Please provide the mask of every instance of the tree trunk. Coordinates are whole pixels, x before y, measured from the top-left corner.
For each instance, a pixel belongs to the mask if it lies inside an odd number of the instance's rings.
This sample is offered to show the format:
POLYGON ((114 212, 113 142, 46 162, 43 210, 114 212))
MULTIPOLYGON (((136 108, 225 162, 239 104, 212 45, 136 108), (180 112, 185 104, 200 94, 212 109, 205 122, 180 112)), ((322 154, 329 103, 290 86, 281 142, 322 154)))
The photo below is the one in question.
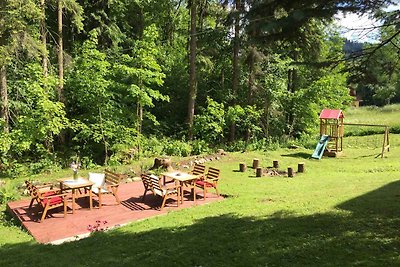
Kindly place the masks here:
POLYGON ((139 100, 138 99, 137 106, 137 121, 138 141, 137 146, 138 156, 140 159, 141 151, 141 143, 142 131, 143 113, 143 107, 139 100))
POLYGON ((239 167, 240 172, 245 172, 247 168, 247 166, 244 162, 240 162, 239 167))
MULTIPOLYGON (((232 90, 232 106, 235 106, 239 82, 239 61, 240 39, 240 22, 241 0, 236 0, 235 3, 235 18, 234 35, 233 54, 233 58, 232 65, 233 63, 232 90)), ((235 134, 236 130, 234 121, 230 126, 230 136, 229 138, 232 143, 235 139, 235 134)))
POLYGON ((103 141, 104 145, 105 152, 104 165, 107 165, 108 163, 109 158, 108 157, 108 144, 106 140, 106 138, 104 132, 103 122, 102 118, 101 109, 99 106, 99 116, 101 131, 103 141))
POLYGON ((48 76, 48 60, 47 41, 47 36, 46 25, 45 14, 46 16, 45 9, 45 0, 41 0, 41 10, 43 18, 42 19, 40 23, 40 29, 41 39, 43 47, 42 64, 43 74, 46 79, 48 76))
POLYGON ((294 175, 293 168, 292 167, 288 167, 288 177, 293 177, 294 175))
POLYGON ((63 11, 62 0, 58 0, 58 76, 59 80, 58 89, 58 97, 59 101, 63 103, 65 102, 64 95, 64 68, 63 49, 63 29, 62 31, 63 23, 63 17, 62 19, 63 11))
POLYGON ((252 165, 253 169, 257 169, 259 167, 259 163, 260 163, 259 159, 255 158, 253 160, 253 164, 252 165))
POLYGON ((257 167, 256 170, 256 177, 262 177, 262 171, 263 171, 261 167, 257 167))
MULTIPOLYGON (((287 120, 288 129, 287 130, 287 135, 292 136, 294 132, 294 127, 295 117, 293 108, 294 104, 292 97, 290 100, 290 104, 288 109, 287 120)), ((292 94, 293 95, 294 94, 296 90, 297 78, 297 69, 289 69, 288 72, 288 92, 292 94)), ((293 59, 296 63, 297 62, 298 56, 297 52, 295 51, 293 55, 293 59)))
POLYGON ((248 88, 248 97, 247 101, 249 105, 252 105, 253 103, 253 87, 255 78, 254 75, 254 68, 255 62, 254 55, 250 55, 249 68, 248 88))
POLYGON ((10 132, 9 131, 9 109, 8 98, 7 81, 6 66, 1 66, 0 71, 0 86, 1 104, 1 108, 0 112, 1 112, 0 116, 4 121, 4 126, 3 131, 6 133, 10 132))
MULTIPOLYGON (((254 91, 253 93, 253 88, 255 80, 254 70, 255 68, 255 58, 254 51, 251 51, 255 49, 254 48, 250 48, 250 53, 253 53, 250 55, 249 64, 249 69, 248 88, 248 100, 247 98, 248 105, 252 105, 254 101, 253 99, 254 91)), ((250 129, 248 128, 247 127, 245 135, 246 149, 250 139, 250 129)))
POLYGON ((194 117, 195 103, 197 92, 196 69, 196 50, 197 46, 196 29, 196 4, 197 6, 196 0, 192 0, 190 8, 191 17, 190 28, 190 40, 189 71, 190 69, 189 78, 189 90, 188 113, 188 139, 191 140, 193 139, 193 125, 194 117))

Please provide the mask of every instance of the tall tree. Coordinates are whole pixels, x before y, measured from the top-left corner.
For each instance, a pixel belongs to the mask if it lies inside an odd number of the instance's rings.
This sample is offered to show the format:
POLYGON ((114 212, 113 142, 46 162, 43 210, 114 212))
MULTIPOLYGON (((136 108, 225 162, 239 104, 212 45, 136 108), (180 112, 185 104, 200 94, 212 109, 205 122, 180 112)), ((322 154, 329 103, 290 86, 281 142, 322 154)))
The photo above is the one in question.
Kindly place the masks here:
MULTIPOLYGON (((240 17, 241 9, 242 3, 241 5, 241 0, 236 0, 235 3, 235 12, 234 33, 233 54, 232 67, 233 71, 232 82, 232 105, 233 107, 236 103, 237 94, 239 83, 239 61, 240 39, 240 17)), ((235 125, 233 122, 230 126, 230 140, 231 142, 235 140, 235 125)))
POLYGON ((58 100, 63 103, 65 102, 64 91, 64 67, 63 46, 63 0, 58 0, 57 11, 57 26, 58 39, 57 43, 58 47, 57 46, 58 64, 58 88, 57 90, 58 100))
POLYGON ((7 79, 7 70, 5 65, 4 65, 0 67, 0 87, 1 103, 0 116, 3 121, 4 125, 3 130, 6 133, 10 132, 9 131, 9 105, 8 100, 7 79))
POLYGON ((193 139, 193 124, 194 120, 195 104, 197 92, 196 66, 196 51, 197 47, 196 26, 196 20, 197 4, 196 0, 190 0, 190 35, 189 58, 189 89, 188 112, 188 139, 191 140, 193 139))
POLYGON ((48 59, 47 42, 47 38, 46 19, 46 4, 45 0, 41 0, 40 5, 42 16, 40 24, 40 30, 41 40, 43 47, 42 58, 42 62, 43 74, 46 79, 48 75, 48 59))
POLYGON ((1 17, 0 18, 0 89, 1 101, 0 116, 4 122, 3 132, 9 132, 9 101, 7 83, 7 66, 13 59, 18 51, 24 50, 31 54, 37 54, 39 47, 36 39, 32 37, 35 29, 35 22, 41 17, 40 10, 34 0, 4 0, 0 2, 1 17))

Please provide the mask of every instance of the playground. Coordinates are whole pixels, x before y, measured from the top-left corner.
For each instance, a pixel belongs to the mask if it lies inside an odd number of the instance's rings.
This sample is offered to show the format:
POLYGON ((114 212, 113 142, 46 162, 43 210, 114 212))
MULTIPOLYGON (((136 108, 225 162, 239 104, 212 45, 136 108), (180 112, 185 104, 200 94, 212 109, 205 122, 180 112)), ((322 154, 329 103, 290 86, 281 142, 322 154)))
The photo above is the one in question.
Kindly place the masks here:
POLYGON ((384 158, 384 153, 390 149, 389 138, 389 126, 381 124, 353 123, 344 123, 344 114, 342 110, 324 109, 321 112, 319 117, 320 121, 320 139, 311 157, 316 159, 320 159, 324 156, 333 157, 340 157, 343 153, 343 141, 345 134, 345 126, 368 127, 384 128, 383 135, 382 149, 379 157, 384 158))

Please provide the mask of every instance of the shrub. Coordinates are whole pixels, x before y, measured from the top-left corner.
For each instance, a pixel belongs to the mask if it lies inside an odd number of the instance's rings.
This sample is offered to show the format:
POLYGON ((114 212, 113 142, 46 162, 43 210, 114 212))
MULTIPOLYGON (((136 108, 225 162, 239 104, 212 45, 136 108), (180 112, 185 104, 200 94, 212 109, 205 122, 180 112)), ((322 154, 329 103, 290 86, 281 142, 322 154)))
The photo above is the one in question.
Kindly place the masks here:
POLYGON ((192 155, 194 155, 207 154, 211 152, 211 150, 208 145, 206 141, 202 140, 195 140, 191 143, 192 149, 192 155))
POLYGON ((163 153, 170 156, 180 156, 185 157, 190 155, 191 153, 191 148, 190 144, 187 143, 182 141, 176 140, 174 141, 172 141, 165 144, 163 149, 163 153))
POLYGON ((227 144, 224 149, 225 150, 229 152, 242 151, 244 151, 246 148, 246 142, 241 140, 231 143, 227 144))
POLYGON ((195 136, 210 143, 215 143, 221 140, 223 136, 225 124, 225 114, 224 105, 215 101, 211 98, 207 96, 207 107, 204 109, 200 109, 201 113, 195 116, 194 120, 193 131, 195 136))
POLYGON ((0 204, 6 203, 6 202, 17 199, 18 194, 19 195, 12 183, 8 182, 1 186, 0 187, 0 204))
POLYGON ((142 147, 142 155, 146 157, 150 157, 152 156, 159 155, 162 153, 164 145, 165 142, 169 142, 169 140, 157 138, 153 136, 148 138, 143 138, 142 147))

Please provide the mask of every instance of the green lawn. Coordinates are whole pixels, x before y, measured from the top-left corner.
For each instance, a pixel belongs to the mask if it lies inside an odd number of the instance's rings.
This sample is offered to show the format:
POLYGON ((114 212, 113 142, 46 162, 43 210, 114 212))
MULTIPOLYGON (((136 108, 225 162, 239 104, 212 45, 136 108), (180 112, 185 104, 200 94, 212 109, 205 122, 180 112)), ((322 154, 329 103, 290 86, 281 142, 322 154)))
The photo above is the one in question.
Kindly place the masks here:
POLYGON ((372 106, 356 108, 350 108, 344 112, 345 118, 345 122, 357 123, 378 124, 383 124, 391 126, 395 126, 400 125, 399 117, 400 111, 400 104, 395 104, 382 107, 376 107, 372 106))
POLYGON ((4 220, 0 228, 0 266, 190 266, 346 266, 350 265, 373 266, 400 266, 400 260, 400 162, 400 135, 391 135, 391 150, 383 159, 375 157, 380 153, 380 146, 373 148, 365 145, 376 141, 378 136, 353 137, 345 138, 345 155, 340 158, 324 158, 320 161, 308 159, 313 151, 302 149, 284 149, 268 152, 232 153, 219 161, 208 164, 222 169, 220 191, 228 197, 222 202, 171 212, 167 215, 149 219, 104 233, 98 233, 87 239, 58 246, 36 244, 30 236, 17 227, 4 220), (305 162, 306 172, 292 179, 283 177, 255 178, 251 168, 245 173, 237 172, 239 161, 246 161, 250 166, 253 158, 260 158, 264 167, 271 166, 274 159, 279 159, 282 170, 290 166, 296 167, 299 161, 305 162))
MULTIPOLYGON (((400 104, 394 104, 383 107, 370 107, 350 108, 344 112, 345 118, 345 123, 368 124, 377 125, 386 125, 390 127, 389 129, 391 132, 400 133, 400 122, 399 118, 400 114, 400 104)), ((347 125, 345 128, 345 135, 368 135, 374 133, 384 133, 384 127, 355 126, 351 126, 347 125)))

